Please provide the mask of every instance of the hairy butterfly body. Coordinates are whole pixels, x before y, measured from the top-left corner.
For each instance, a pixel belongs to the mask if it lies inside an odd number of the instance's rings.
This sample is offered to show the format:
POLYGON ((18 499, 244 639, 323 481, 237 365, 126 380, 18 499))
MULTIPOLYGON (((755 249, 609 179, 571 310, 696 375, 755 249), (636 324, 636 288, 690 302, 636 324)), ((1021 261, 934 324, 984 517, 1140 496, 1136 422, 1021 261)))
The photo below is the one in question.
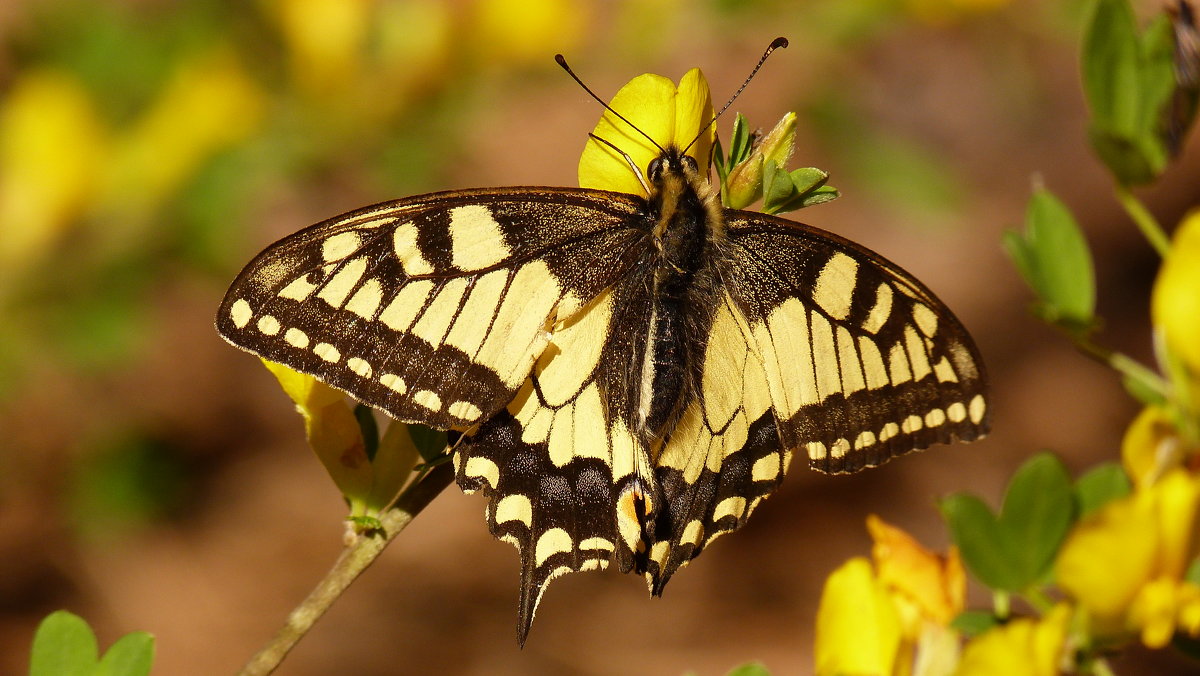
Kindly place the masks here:
POLYGON ((237 277, 218 311, 218 331, 234 345, 315 376, 398 419, 461 432, 453 455, 459 486, 488 496, 486 519, 494 535, 517 546, 522 564, 518 635, 523 643, 546 585, 561 574, 610 566, 645 574, 653 594, 715 538, 738 528, 780 482, 795 453, 823 472, 851 472, 934 443, 976 439, 988 431, 984 373, 975 345, 953 314, 909 273, 857 244, 823 231, 773 216, 723 208, 693 159, 670 145, 649 165, 650 197, 588 189, 524 187, 435 193, 366 207, 309 227, 265 249, 237 277))

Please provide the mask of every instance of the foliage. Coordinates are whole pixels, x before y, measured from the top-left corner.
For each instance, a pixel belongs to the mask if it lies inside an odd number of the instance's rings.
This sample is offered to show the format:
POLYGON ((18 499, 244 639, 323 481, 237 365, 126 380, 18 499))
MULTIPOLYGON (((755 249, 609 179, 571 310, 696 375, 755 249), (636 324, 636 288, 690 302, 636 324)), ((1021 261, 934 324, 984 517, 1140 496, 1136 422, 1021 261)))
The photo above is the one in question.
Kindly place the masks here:
POLYGON ((146 632, 134 632, 121 637, 103 655, 99 655, 96 636, 85 620, 67 611, 56 611, 45 618, 40 624, 33 641, 29 676, 148 676, 154 657, 154 638, 146 632))
POLYGON ((1048 452, 1033 457, 1014 473, 998 514, 977 496, 955 493, 938 504, 955 546, 946 556, 956 558, 994 595, 992 609, 961 611, 953 620, 934 621, 924 630, 950 640, 920 640, 902 635, 889 643, 860 642, 828 620, 858 608, 858 636, 894 635, 897 614, 908 602, 879 579, 896 557, 876 555, 873 567, 864 559, 853 559, 829 577, 818 615, 816 673, 902 674, 1108 673, 1107 654, 1138 641, 1150 649, 1194 645, 1200 630, 1200 452, 1199 363, 1194 354, 1200 339, 1196 300, 1200 295, 1200 215, 1187 216, 1170 244, 1161 228, 1127 188, 1155 180, 1166 168, 1175 133, 1191 125, 1190 116, 1168 120, 1168 105, 1192 84, 1175 75, 1195 66, 1174 41, 1189 30, 1190 8, 1158 17, 1140 34, 1126 0, 1095 1, 1082 54, 1084 85, 1092 111, 1089 131, 1096 154, 1112 173, 1119 201, 1165 260, 1153 292, 1153 322, 1160 363, 1158 372, 1091 340, 1098 322, 1091 254, 1078 224, 1067 205, 1040 186, 1030 200, 1024 232, 1007 232, 1003 243, 1018 270, 1037 297, 1033 314, 1058 328, 1086 354, 1115 368, 1129 392, 1147 406, 1125 433, 1119 463, 1101 463, 1073 481, 1062 463, 1048 452), (1020 598, 1029 612, 1017 616, 1011 601, 1020 598), (864 654, 876 660, 863 665, 864 654))

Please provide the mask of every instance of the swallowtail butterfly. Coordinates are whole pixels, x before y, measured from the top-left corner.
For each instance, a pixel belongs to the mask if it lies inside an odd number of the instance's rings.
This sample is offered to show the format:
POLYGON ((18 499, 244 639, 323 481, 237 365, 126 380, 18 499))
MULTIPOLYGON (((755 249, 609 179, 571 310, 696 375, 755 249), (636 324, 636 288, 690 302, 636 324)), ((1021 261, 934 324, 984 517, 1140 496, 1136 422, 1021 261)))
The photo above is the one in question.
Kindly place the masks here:
POLYGON ((521 572, 518 635, 523 643, 542 593, 553 578, 566 573, 612 566, 646 575, 652 594, 660 595, 669 578, 717 537, 737 529, 780 483, 795 453, 820 472, 852 472, 931 444, 980 438, 988 430, 985 378, 977 349, 959 321, 925 286, 899 267, 860 245, 816 228, 768 215, 723 208, 695 158, 667 144, 645 170, 650 196, 580 188, 510 187, 433 193, 369 206, 317 223, 266 248, 237 277, 220 306, 216 327, 233 345, 311 375, 402 421, 459 432, 453 451, 457 482, 466 492, 484 491, 490 531, 519 549, 521 572))

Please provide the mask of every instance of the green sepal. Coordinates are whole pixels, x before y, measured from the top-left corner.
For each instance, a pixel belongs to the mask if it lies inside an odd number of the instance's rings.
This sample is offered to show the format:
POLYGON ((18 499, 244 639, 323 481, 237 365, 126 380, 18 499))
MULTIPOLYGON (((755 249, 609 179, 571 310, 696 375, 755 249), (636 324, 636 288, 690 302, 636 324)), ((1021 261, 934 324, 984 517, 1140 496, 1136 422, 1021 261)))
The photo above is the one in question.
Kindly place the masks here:
POLYGON ((98 644, 94 633, 85 620, 70 612, 61 610, 49 614, 39 625, 32 644, 29 676, 146 676, 150 671, 154 655, 154 639, 149 633, 133 632, 119 639, 101 659, 98 644))
POLYGON ((383 525, 378 517, 367 515, 353 515, 347 517, 346 520, 351 523, 356 534, 361 535, 365 535, 379 533, 383 533, 383 525))
POLYGON ((763 172, 763 212, 770 214, 787 212, 830 201, 838 197, 839 193, 834 187, 825 185, 829 175, 822 170, 811 167, 797 169, 790 172, 779 166, 772 160, 766 160, 763 172))
POLYGON ((728 156, 725 154, 719 138, 715 139, 714 150, 714 161, 723 193, 730 171, 737 165, 749 157, 753 141, 753 136, 744 117, 741 113, 737 113, 734 119, 728 156))
POLYGON ((1024 232, 1010 230, 1004 233, 1003 245, 1019 272, 1039 298, 1034 311, 1046 321, 1076 332, 1086 333, 1095 325, 1095 287, 1093 265, 1089 248, 1080 228, 1068 208, 1049 191, 1040 188, 1035 190, 1028 204, 1024 232))
POLYGON ((440 456, 446 452, 447 440, 447 435, 445 431, 436 430, 419 424, 411 423, 407 425, 408 432, 422 459, 427 463, 440 456))
POLYGON ((967 494, 954 494, 942 500, 939 506, 965 564, 979 580, 992 589, 1020 593, 1036 585, 1049 574, 1055 556, 1076 516, 1075 500, 1069 475, 1059 460, 1051 454, 1039 454, 1020 467, 1010 481, 999 516, 977 497, 967 494))
POLYGON ((1129 495, 1133 487, 1123 468, 1118 463, 1108 462, 1094 467, 1076 480, 1074 489, 1080 517, 1085 517, 1111 501, 1129 495))
POLYGON ((1000 625, 1000 621, 993 613, 985 611, 969 610, 961 613, 951 621, 950 627, 968 638, 974 637, 1000 625))

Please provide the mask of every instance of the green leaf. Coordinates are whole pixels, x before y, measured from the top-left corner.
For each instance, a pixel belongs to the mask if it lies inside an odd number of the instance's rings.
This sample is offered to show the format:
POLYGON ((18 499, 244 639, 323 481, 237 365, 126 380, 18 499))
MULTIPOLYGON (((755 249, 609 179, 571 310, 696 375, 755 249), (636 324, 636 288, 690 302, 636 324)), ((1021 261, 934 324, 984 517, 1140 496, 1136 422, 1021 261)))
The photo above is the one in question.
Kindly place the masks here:
POLYGON ((964 563, 979 580, 992 589, 1015 591, 1021 587, 1022 579, 1016 574, 1014 547, 1009 541, 1009 534, 1000 525, 990 508, 978 498, 972 495, 961 493, 952 495, 940 501, 938 507, 947 523, 951 536, 961 553, 964 563))
POLYGON ((1171 131, 1165 114, 1175 95, 1177 85, 1174 71, 1175 39, 1170 20, 1164 13, 1157 16, 1142 34, 1138 34, 1135 16, 1127 0, 1097 0, 1085 37, 1082 57, 1084 89, 1092 114, 1088 133, 1093 147, 1121 184, 1128 186, 1151 182, 1165 167, 1169 158, 1168 142, 1171 131))
POLYGON ((1009 231, 1004 234, 1004 246, 1022 276, 1039 297, 1038 313, 1046 320, 1074 330, 1085 330, 1094 323, 1095 289, 1093 266, 1090 251, 1081 230, 1067 207, 1046 189, 1036 189, 1031 197, 1027 210, 1024 233, 1009 231))
POLYGON ((98 647, 95 635, 84 619, 67 611, 56 611, 47 616, 39 625, 33 641, 29 676, 91 676, 96 667, 98 658, 98 647))
POLYGON ((1052 454, 1043 453, 1034 457, 1019 468, 1009 484, 998 521, 1000 527, 1007 535, 1007 542, 1014 546, 1011 553, 1018 586, 1009 591, 1020 591, 1032 585, 1048 573, 1060 546, 1076 516, 1076 505, 1070 476, 1060 460, 1052 454))
POLYGON ((371 408, 359 402, 353 409, 353 413, 360 429, 364 445, 364 451, 368 459, 373 461, 379 447, 380 436, 377 422, 371 408))
POLYGON ((761 662, 749 662, 738 666, 729 671, 726 676, 771 676, 770 671, 761 662))
POLYGON ((101 660, 97 669, 93 672, 94 676, 146 676, 150 673, 155 653, 154 637, 146 632, 133 632, 122 637, 112 645, 101 660))
POLYGON ((447 437, 446 432, 433 429, 419 424, 409 423, 406 429, 424 461, 428 462, 444 454, 447 443, 447 437))
POLYGON ((963 634, 969 638, 979 635, 999 625, 1000 621, 995 615, 989 612, 968 610, 961 613, 951 621, 951 628, 963 634))
POLYGON ((1124 497, 1130 494, 1132 488, 1130 480, 1121 466, 1116 463, 1109 462, 1094 467, 1078 479, 1075 484, 1075 493, 1081 517, 1087 516, 1112 500, 1124 497))
POLYGON ((751 153, 753 142, 753 135, 744 116, 739 112, 735 117, 732 132, 728 166, 733 167, 745 160, 751 153))
POLYGON ((838 197, 839 193, 835 188, 825 185, 829 174, 822 170, 810 167, 797 169, 789 172, 779 167, 771 160, 767 160, 763 173, 763 212, 770 214, 782 213, 830 201, 838 197))

